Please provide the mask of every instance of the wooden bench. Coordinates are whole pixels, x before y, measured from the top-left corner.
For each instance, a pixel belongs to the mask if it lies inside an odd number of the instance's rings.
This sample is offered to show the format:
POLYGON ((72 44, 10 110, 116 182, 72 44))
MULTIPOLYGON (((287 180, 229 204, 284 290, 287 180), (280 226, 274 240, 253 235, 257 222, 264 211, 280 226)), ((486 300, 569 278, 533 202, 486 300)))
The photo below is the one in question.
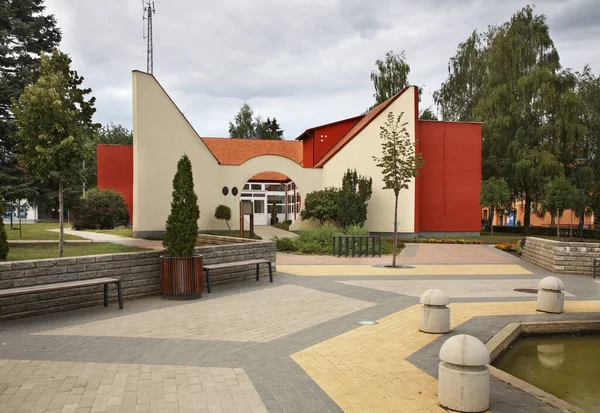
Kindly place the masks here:
POLYGON ((253 260, 238 261, 232 262, 224 263, 208 265, 204 265, 203 269, 206 275, 207 292, 211 294, 210 275, 210 270, 214 270, 218 269, 238 267, 249 265, 256 265, 256 281, 259 281, 259 274, 260 264, 268 264, 270 282, 273 282, 272 268, 272 264, 270 260, 264 259, 255 259, 253 260))
POLYGON ((101 285, 104 285, 104 307, 108 307, 108 284, 116 284, 118 296, 119 309, 123 310, 123 302, 121 282, 118 278, 98 278, 96 279, 90 279, 57 283, 37 285, 4 289, 0 290, 0 298, 22 295, 56 291, 101 285))

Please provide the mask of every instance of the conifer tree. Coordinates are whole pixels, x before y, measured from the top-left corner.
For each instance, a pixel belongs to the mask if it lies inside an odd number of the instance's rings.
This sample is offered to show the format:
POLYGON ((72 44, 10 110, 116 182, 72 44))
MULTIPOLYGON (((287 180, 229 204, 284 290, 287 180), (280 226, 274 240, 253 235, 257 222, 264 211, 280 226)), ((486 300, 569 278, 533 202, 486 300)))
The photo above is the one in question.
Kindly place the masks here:
POLYGON ((188 257, 192 256, 198 235, 198 221, 200 214, 197 195, 194 190, 192 167, 189 157, 184 154, 178 162, 176 173, 173 180, 173 189, 172 196, 171 211, 166 224, 166 235, 162 245, 166 248, 167 255, 175 257, 188 257))

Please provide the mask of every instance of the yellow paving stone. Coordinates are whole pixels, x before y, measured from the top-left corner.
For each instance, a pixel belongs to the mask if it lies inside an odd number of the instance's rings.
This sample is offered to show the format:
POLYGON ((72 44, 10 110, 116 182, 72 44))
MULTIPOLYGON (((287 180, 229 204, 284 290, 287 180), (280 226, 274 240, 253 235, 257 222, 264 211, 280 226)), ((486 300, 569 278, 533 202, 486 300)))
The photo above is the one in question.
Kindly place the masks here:
MULTIPOLYGON (((437 380, 405 360, 410 355, 437 339, 440 335, 423 333, 418 330, 420 307, 416 305, 383 318, 376 325, 363 326, 298 352, 291 356, 345 412, 424 412, 435 413, 446 411, 437 404, 437 380)), ((535 314, 536 302, 503 302, 451 303, 451 328, 455 327, 477 316, 535 314)), ((600 301, 566 301, 565 313, 600 312, 600 301)))
POLYGON ((413 265, 414 268, 398 269, 375 267, 368 265, 278 265, 277 270, 284 273, 300 276, 397 276, 432 275, 530 275, 532 273, 519 265, 513 264, 493 264, 479 265, 413 265))

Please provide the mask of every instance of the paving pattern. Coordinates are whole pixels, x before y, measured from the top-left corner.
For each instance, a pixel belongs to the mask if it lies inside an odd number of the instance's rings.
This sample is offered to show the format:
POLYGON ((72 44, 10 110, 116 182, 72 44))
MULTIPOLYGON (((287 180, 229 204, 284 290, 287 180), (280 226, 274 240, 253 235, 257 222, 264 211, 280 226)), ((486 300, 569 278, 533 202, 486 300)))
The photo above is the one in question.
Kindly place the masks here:
POLYGON ((125 413, 162 411, 183 412, 218 412, 267 413, 266 408, 243 369, 153 365, 17 360, 0 360, 0 389, 4 389, 0 397, 0 411, 7 413, 28 411, 35 412, 102 412, 125 413))
POLYGON ((457 265, 416 265, 409 268, 386 268, 368 265, 278 265, 277 269, 282 272, 300 276, 390 276, 400 277, 419 275, 441 275, 452 276, 473 275, 477 276, 484 275, 524 275, 532 273, 520 265, 511 264, 501 265, 494 264, 484 265, 457 265))
POLYGON ((367 307, 375 304, 367 302, 293 285, 285 285, 266 290, 260 290, 223 298, 218 300, 200 301, 175 307, 147 312, 42 332, 41 335, 61 335, 159 338, 168 339, 196 339, 242 342, 267 342, 367 307))
MULTIPOLYGON (((502 279, 500 280, 439 280, 435 282, 435 287, 443 290, 451 298, 482 298, 535 297, 535 294, 525 292, 515 291, 515 289, 526 289, 537 290, 540 279, 502 279)), ((342 283, 359 287, 369 288, 417 297, 419 297, 428 289, 432 288, 431 282, 427 280, 403 280, 399 281, 381 280, 361 280, 357 281, 340 281, 342 283)), ((567 291, 563 291, 566 297, 572 297, 573 295, 567 291)))
MULTIPOLYGON (((486 341, 509 322, 600 317, 600 283, 583 276, 561 276, 568 292, 565 315, 535 314, 535 295, 515 293, 512 288, 533 288, 548 272, 485 246, 451 246, 466 262, 443 263, 452 249, 442 248, 437 255, 435 245, 416 245, 400 257, 417 270, 392 277, 371 272, 371 265, 348 266, 343 272, 327 257, 310 257, 312 264, 323 261, 320 273, 299 277, 282 269, 314 267, 297 262, 279 266, 274 283, 251 280, 223 286, 195 302, 176 302, 154 297, 126 301, 123 312, 115 306, 90 308, 0 323, 0 412, 202 412, 241 413, 442 412, 436 401, 438 352, 441 345, 451 334, 468 333, 486 341), (418 297, 425 288, 441 287, 452 295, 452 332, 444 336, 418 332, 418 297), (380 320, 378 325, 359 327, 359 320, 380 320)), ((534 397, 492 379, 492 409, 493 413, 559 412, 534 397)))
MULTIPOLYGON (((492 245, 424 244, 406 244, 405 248, 397 258, 397 263, 402 264, 506 264, 514 260, 510 254, 500 254, 492 245)), ((277 261, 279 265, 296 264, 294 265, 311 264, 323 265, 338 264, 391 264, 392 259, 391 255, 379 257, 354 257, 314 256, 287 254, 278 253, 277 261)))
MULTIPOLYGON (((435 378, 410 363, 406 358, 438 338, 439 334, 426 334, 419 331, 419 306, 412 307, 379 320, 379 324, 371 326, 364 326, 294 354, 293 358, 346 413, 363 412, 442 412, 446 411, 437 404, 437 382, 435 378)), ((535 314, 535 302, 513 302, 511 303, 460 303, 451 305, 451 329, 477 316, 535 314)), ((565 309, 567 313, 589 312, 600 312, 600 302, 585 301, 587 302, 568 302, 565 309)))

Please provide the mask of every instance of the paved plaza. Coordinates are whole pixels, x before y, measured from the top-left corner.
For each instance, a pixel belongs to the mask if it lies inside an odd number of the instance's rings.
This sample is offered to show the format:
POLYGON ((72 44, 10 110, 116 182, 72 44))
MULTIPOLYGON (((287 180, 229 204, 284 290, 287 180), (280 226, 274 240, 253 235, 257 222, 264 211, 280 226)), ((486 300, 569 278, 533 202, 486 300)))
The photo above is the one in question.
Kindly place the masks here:
MULTIPOLYGON (((600 284, 587 276, 565 275, 566 313, 557 316, 535 312, 535 295, 514 289, 533 289, 548 272, 486 245, 409 245, 398 261, 411 267, 404 270, 376 268, 373 264, 389 263, 390 257, 362 259, 279 255, 275 280, 248 281, 220 286, 196 301, 169 301, 156 297, 127 301, 122 312, 116 306, 90 308, 0 323, 0 412, 218 412, 223 413, 444 412, 437 402, 437 371, 439 347, 453 334, 471 334, 485 342, 510 322, 538 320, 600 319, 600 284), (428 288, 443 288, 451 298, 451 332, 444 335, 419 333, 419 297, 428 288), (362 320, 378 321, 377 325, 359 326, 362 320)), ((492 378, 491 412, 560 412, 534 397, 492 378)))

